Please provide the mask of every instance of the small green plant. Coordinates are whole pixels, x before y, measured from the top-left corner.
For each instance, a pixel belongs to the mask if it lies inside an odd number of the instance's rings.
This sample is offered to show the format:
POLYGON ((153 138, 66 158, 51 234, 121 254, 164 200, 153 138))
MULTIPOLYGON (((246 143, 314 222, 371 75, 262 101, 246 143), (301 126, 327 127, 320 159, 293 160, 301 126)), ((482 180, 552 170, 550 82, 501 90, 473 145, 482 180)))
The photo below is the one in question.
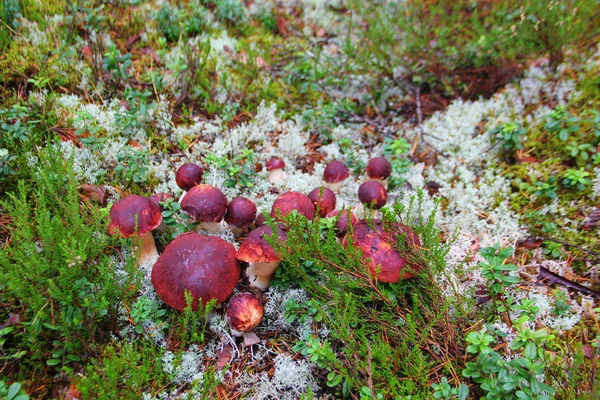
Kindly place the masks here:
POLYGON ((591 173, 586 171, 582 167, 578 169, 571 168, 567 169, 563 175, 562 184, 567 188, 574 188, 579 191, 583 191, 589 186, 593 184, 593 181, 589 178, 591 178, 591 173))
POLYGON ((328 387, 334 387, 342 383, 344 377, 340 372, 341 364, 331 346, 327 340, 321 341, 319 338, 312 335, 306 335, 304 339, 297 342, 293 348, 294 351, 299 352, 319 367, 327 370, 328 371, 326 383, 328 387))
POLYGON ((163 208, 162 214, 163 218, 163 222, 171 231, 171 237, 174 238, 185 232, 193 231, 199 224, 199 223, 195 221, 187 214, 183 211, 179 202, 173 198, 169 198, 160 203, 163 208))
POLYGON ((550 132, 558 132, 558 138, 563 142, 568 140, 571 134, 575 133, 580 131, 580 126, 581 118, 573 115, 567 110, 565 106, 558 106, 546 116, 546 122, 544 126, 545 129, 550 132))
POLYGON ((410 143, 403 137, 398 137, 397 139, 385 138, 383 146, 383 152, 386 157, 392 166, 392 173, 388 179, 388 189, 392 190, 401 186, 405 181, 404 176, 412 163, 408 157, 408 153, 411 147, 410 143))
POLYGON ((231 159, 224 157, 219 157, 212 153, 208 154, 204 157, 204 161, 208 164, 214 167, 222 170, 226 172, 228 177, 223 184, 227 187, 234 187, 236 186, 252 188, 255 184, 255 177, 258 175, 254 169, 254 151, 250 149, 242 149, 240 153, 231 159))
POLYGON ((0 182, 7 179, 11 175, 13 175, 16 171, 12 168, 11 164, 16 160, 16 156, 10 154, 8 150, 4 148, 0 148, 0 182))
POLYGON ((130 78, 129 70, 132 65, 132 53, 121 54, 121 53, 114 44, 109 47, 104 55, 102 62, 102 67, 106 70, 112 73, 115 78, 123 79, 121 80, 126 81, 130 78))
POLYGON ((491 298, 495 300, 499 311, 503 312, 507 311, 504 294, 507 287, 520 282, 518 277, 509 273, 517 270, 517 265, 506 263, 506 259, 512 256, 514 249, 510 247, 506 248, 501 248, 497 245, 481 249, 480 253, 486 261, 478 264, 478 268, 481 269, 483 277, 487 279, 487 287, 491 298))
POLYGON ((8 388, 3 380, 0 380, 0 398, 7 400, 29 400, 29 396, 26 393, 22 388, 22 383, 17 382, 12 383, 8 388))
POLYGON ((305 322, 309 316, 312 317, 315 322, 321 322, 323 319, 323 305, 314 299, 310 299, 309 301, 302 303, 297 303, 294 299, 290 299, 284 304, 285 310, 284 317, 288 323, 292 323, 298 321, 301 323, 305 322))
POLYGON ((595 153, 595 148, 589 143, 583 143, 579 144, 573 141, 566 145, 566 149, 569 153, 571 157, 575 158, 579 162, 583 162, 583 163, 587 162, 591 154, 595 153))
POLYGON ((495 142, 502 143, 502 148, 507 151, 513 152, 519 149, 523 148, 522 140, 527 131, 520 123, 511 122, 510 123, 506 123, 496 127, 490 131, 490 135, 495 142))
POLYGON ((0 143, 10 143, 16 140, 23 142, 31 140, 35 127, 40 121, 30 117, 32 117, 32 112, 28 107, 20 104, 15 104, 9 109, 0 109, 0 117, 2 121, 1 127, 2 137, 0 143))
POLYGON ((144 333, 144 322, 151 322, 157 325, 164 325, 163 317, 167 314, 166 310, 160 308, 156 302, 146 297, 139 297, 132 306, 130 313, 130 315, 135 325, 135 331, 139 334, 144 333))
POLYGON ((528 194, 534 194, 540 197, 544 197, 551 200, 555 199, 557 196, 557 192, 558 184, 556 176, 552 175, 545 181, 546 182, 538 180, 533 177, 531 179, 531 184, 527 182, 521 182, 518 187, 523 190, 528 194))
POLYGON ((445 376, 443 376, 439 384, 432 384, 432 390, 434 388, 433 397, 437 399, 442 399, 449 400, 451 399, 466 400, 468 396, 469 392, 468 386, 463 383, 460 384, 459 387, 452 387, 445 376))
POLYGON ((149 170, 147 166, 149 164, 148 159, 148 152, 145 150, 138 150, 117 155, 119 163, 114 169, 115 175, 115 179, 119 180, 122 184, 126 186, 132 183, 144 183, 148 178, 149 170))

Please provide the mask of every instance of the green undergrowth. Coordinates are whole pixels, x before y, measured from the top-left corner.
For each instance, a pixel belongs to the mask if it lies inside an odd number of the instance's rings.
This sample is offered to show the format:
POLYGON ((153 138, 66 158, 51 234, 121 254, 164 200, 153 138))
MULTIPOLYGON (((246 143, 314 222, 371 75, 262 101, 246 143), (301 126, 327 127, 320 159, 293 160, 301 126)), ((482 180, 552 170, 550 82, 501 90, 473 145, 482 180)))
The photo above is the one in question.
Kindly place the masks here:
POLYGON ((11 373, 33 380, 60 372, 71 373, 89 358, 97 355, 116 322, 119 305, 134 295, 138 280, 132 260, 124 263, 125 275, 119 276, 114 273, 119 255, 115 250, 116 240, 106 235, 107 213, 105 209, 98 209, 80 201, 71 163, 62 159, 62 155, 50 148, 40 151, 38 164, 30 169, 30 179, 35 179, 35 184, 24 180, 19 182, 18 189, 8 195, 2 203, 3 212, 10 218, 11 240, 0 253, 2 301, 5 305, 0 314, 1 321, 12 319, 13 323, 3 333, 2 358, 11 373))
POLYGON ((455 376, 463 366, 460 355, 464 348, 460 314, 450 318, 451 301, 443 297, 434 276, 443 273, 449 244, 441 243, 439 232, 434 225, 434 215, 423 215, 416 200, 407 208, 397 205, 384 211, 384 226, 399 222, 410 225, 422 238, 422 248, 416 249, 407 245, 403 236, 399 234, 397 246, 413 265, 424 266, 418 277, 391 284, 375 282, 361 260, 361 252, 350 244, 346 248, 336 240, 335 231, 324 219, 309 220, 292 216, 286 219, 289 229, 285 246, 280 249, 284 261, 276 273, 276 284, 287 287, 302 287, 311 297, 322 321, 331 332, 325 341, 315 334, 307 336, 297 343, 295 349, 317 364, 326 376, 325 383, 336 396, 347 396, 367 393, 376 398, 399 398, 406 396, 425 399, 431 396, 430 384, 446 374, 455 376))

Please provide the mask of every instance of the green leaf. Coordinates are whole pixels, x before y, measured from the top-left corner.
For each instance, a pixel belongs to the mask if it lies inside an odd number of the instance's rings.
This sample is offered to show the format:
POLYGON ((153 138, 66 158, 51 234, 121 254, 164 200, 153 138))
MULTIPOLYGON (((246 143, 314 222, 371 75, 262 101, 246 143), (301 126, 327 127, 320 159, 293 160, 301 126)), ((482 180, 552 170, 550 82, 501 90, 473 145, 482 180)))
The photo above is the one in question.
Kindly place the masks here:
POLYGON ((9 399, 13 399, 18 393, 20 391, 22 386, 21 383, 17 382, 15 382, 9 387, 6 398, 9 399))
POLYGON ((48 359, 46 362, 47 365, 52 366, 58 365, 62 361, 59 359, 48 359))

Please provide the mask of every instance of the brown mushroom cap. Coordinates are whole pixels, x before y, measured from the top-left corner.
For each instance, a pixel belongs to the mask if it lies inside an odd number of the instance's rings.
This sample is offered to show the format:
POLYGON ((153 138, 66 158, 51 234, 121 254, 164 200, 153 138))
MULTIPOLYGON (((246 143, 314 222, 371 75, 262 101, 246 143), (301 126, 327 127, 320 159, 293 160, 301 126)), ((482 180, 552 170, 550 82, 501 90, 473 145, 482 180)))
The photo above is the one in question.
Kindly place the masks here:
POLYGON ((350 172, 347 166, 341 161, 336 160, 329 163, 326 167, 323 173, 323 180, 328 183, 335 183, 340 182, 344 180, 350 176, 350 172))
POLYGON ((227 207, 227 211, 224 218, 227 223, 228 224, 235 227, 244 227, 251 224, 255 220, 257 211, 255 203, 244 197, 236 197, 231 201, 227 207))
POLYGON ((285 166, 285 162, 280 158, 274 157, 272 158, 266 162, 266 168, 269 172, 270 171, 277 169, 283 169, 285 166))
MULTIPOLYGON (((344 209, 337 222, 335 227, 337 231, 337 236, 340 237, 344 236, 348 230, 349 224, 355 225, 358 221, 357 217, 348 209, 344 209)), ((328 218, 333 218, 340 214, 340 210, 332 210, 325 216, 328 218)))
POLYGON ((202 299, 204 305, 214 297, 219 304, 230 296, 240 277, 240 268, 236 258, 235 248, 231 244, 216 236, 206 236, 193 232, 187 232, 175 238, 165 249, 152 269, 151 278, 152 283, 159 297, 168 305, 181 311, 186 307, 185 296, 186 291, 191 292, 193 300, 192 307, 195 311, 198 307, 198 300, 202 299))
MULTIPOLYGON (((239 247, 237 254, 237 259, 242 261, 249 262, 267 263, 276 262, 281 260, 269 243, 266 238, 271 238, 273 235, 273 231, 269 225, 264 225, 251 231, 239 247)), ((280 223, 277 226, 277 235, 280 241, 284 241, 288 238, 280 223)))
POLYGON ((336 203, 336 196, 334 192, 330 189, 326 187, 320 187, 312 190, 308 195, 309 199, 313 202, 315 209, 319 208, 321 217, 325 217, 329 212, 335 209, 336 203))
POLYGON ((198 222, 220 222, 223 218, 227 209, 227 199, 220 189, 207 184, 201 184, 193 187, 186 193, 181 202, 182 209, 198 222))
POLYGON ((154 203, 158 205, 162 212, 163 208, 159 203, 164 202, 168 199, 175 199, 172 195, 167 193, 161 192, 150 196, 150 198, 154 203))
POLYGON ((160 225, 162 221, 162 215, 159 206, 147 197, 136 195, 131 195, 120 200, 113 205, 109 213, 111 221, 108 228, 109 235, 119 235, 125 237, 130 237, 136 235, 141 236, 151 231, 160 225))
POLYGON ((179 167, 176 173, 176 182, 179 187, 185 191, 189 191, 193 187, 201 183, 204 171, 202 167, 194 163, 186 163, 179 167))
POLYGON ((248 332, 250 331, 260 324, 264 314, 264 309, 262 304, 256 296, 248 292, 245 292, 234 295, 230 300, 227 306, 226 315, 227 321, 233 330, 240 332, 248 332))
POLYGON ((272 205, 270 216, 278 221, 279 217, 279 213, 283 218, 294 210, 296 210, 300 214, 311 220, 314 218, 315 208, 313 203, 309 197, 299 192, 291 191, 279 195, 272 205))
POLYGON ((386 204, 388 196, 387 191, 381 182, 374 180, 370 180, 363 183, 359 186, 358 195, 360 201, 364 204, 368 206, 373 206, 373 209, 378 210, 386 204))
POLYGON ((366 170, 368 177, 372 179, 383 180, 388 178, 391 173, 392 167, 389 161, 383 157, 377 157, 369 160, 366 170))

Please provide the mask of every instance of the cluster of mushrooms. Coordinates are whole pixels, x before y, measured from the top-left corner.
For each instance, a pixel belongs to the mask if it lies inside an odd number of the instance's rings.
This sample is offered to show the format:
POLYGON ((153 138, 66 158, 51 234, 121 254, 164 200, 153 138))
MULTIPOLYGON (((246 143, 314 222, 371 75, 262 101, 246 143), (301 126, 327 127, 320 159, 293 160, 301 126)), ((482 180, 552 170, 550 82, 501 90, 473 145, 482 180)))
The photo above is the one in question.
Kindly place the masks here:
MULTIPOLYGON (((257 214, 257 206, 249 199, 240 196, 229 201, 219 188, 201 183, 204 171, 202 167, 193 163, 184 164, 176 171, 176 183, 185 192, 180 199, 181 209, 199 223, 198 230, 221 232, 228 228, 237 236, 247 234, 237 251, 232 244, 219 237, 190 232, 179 235, 158 255, 151 231, 160 227, 162 220, 162 201, 171 196, 163 193, 148 197, 132 195, 123 198, 114 204, 110 211, 109 234, 125 237, 141 236, 140 265, 148 264, 158 257, 152 268, 151 281, 159 297, 168 305, 178 310, 186 308, 185 292, 190 292, 193 299, 192 308, 197 310, 200 298, 204 305, 213 298, 219 304, 231 296, 240 278, 241 272, 240 261, 248 264, 245 270, 249 285, 256 292, 266 290, 281 260, 269 242, 272 238, 282 243, 286 242, 288 228, 281 219, 294 210, 311 221, 315 216, 336 219, 336 234, 345 247, 351 242, 362 251, 363 259, 373 279, 383 282, 393 282, 412 277, 421 268, 403 257, 398 250, 398 237, 402 237, 405 245, 418 249, 421 245, 418 235, 405 225, 398 223, 385 230, 380 220, 374 218, 369 224, 366 219, 359 219, 365 208, 352 210, 336 210, 336 196, 344 180, 349 177, 350 171, 342 161, 333 161, 326 166, 323 176, 325 185, 314 189, 307 195, 294 191, 281 193, 273 203, 270 216, 276 222, 275 229, 265 222, 265 214, 257 214), (353 227, 352 241, 346 234, 351 223, 353 227)), ((263 304, 253 292, 241 292, 230 298, 227 308, 226 318, 234 335, 243 336, 246 346, 261 341, 250 331, 261 322, 263 315, 263 304)), ((387 203, 386 180, 391 173, 391 165, 384 157, 370 159, 366 171, 369 179, 360 185, 358 192, 359 201, 369 210, 378 210, 387 203)), ((266 163, 270 183, 277 183, 286 178, 284 161, 274 157, 266 163)))

